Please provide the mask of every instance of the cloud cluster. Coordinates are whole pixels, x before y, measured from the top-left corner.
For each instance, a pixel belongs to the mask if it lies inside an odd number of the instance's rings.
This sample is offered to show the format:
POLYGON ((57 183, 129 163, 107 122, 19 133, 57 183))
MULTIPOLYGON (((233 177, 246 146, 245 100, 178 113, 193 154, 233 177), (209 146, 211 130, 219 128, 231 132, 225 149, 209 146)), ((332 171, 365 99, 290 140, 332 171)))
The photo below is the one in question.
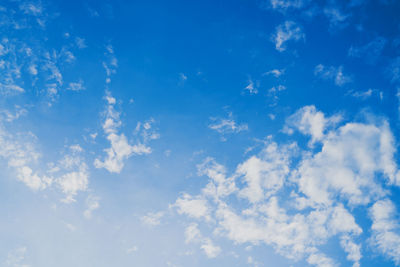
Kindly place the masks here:
POLYGON ((309 146, 302 149, 295 142, 281 145, 270 140, 259 154, 253 155, 238 165, 231 176, 224 166, 219 164, 213 158, 208 158, 198 166, 199 174, 208 177, 208 182, 197 196, 185 193, 171 206, 195 222, 189 226, 188 235, 191 241, 197 235, 198 223, 208 227, 215 237, 225 237, 238 244, 270 245, 280 254, 288 258, 296 260, 305 259, 310 265, 321 266, 336 266, 336 260, 325 255, 319 248, 335 236, 339 238, 341 246, 354 267, 359 266, 363 248, 361 243, 357 241, 362 232, 372 232, 371 242, 385 255, 397 262, 400 248, 398 240, 399 228, 395 221, 395 206, 388 198, 386 186, 400 186, 400 173, 394 160, 395 146, 392 134, 386 121, 377 119, 373 122, 344 122, 340 115, 327 116, 313 106, 305 106, 287 119, 284 131, 290 133, 298 132, 310 138, 309 146), (362 207, 370 217, 373 223, 371 229, 362 229, 351 210, 355 207, 362 207), (372 204, 369 213, 367 207, 372 204), (319 148, 314 147, 318 142, 319 148))
POLYGON ((303 32, 302 28, 296 23, 292 21, 285 21, 284 23, 276 27, 276 32, 274 33, 272 37, 272 41, 275 43, 275 47, 278 51, 282 52, 286 50, 286 43, 290 41, 299 42, 297 41, 305 40, 305 35, 303 32))
MULTIPOLYGON (((151 153, 151 148, 144 143, 139 142, 135 144, 131 145, 124 133, 119 133, 119 128, 121 127, 122 123, 120 119, 120 113, 115 110, 116 100, 109 93, 105 98, 107 103, 104 121, 102 127, 107 139, 110 143, 110 147, 105 150, 106 156, 103 160, 96 158, 93 165, 97 168, 104 168, 110 172, 115 173, 120 173, 124 166, 124 162, 133 155, 142 155, 151 153)), ((145 130, 144 134, 151 128, 151 124, 149 122, 143 126, 145 130)), ((150 139, 154 139, 151 136, 150 139)), ((146 137, 144 141, 147 141, 146 137)))
POLYGON ((42 156, 36 149, 36 136, 32 133, 10 133, 4 123, 0 122, 0 144, 2 148, 0 152, 0 157, 7 161, 8 165, 14 172, 17 179, 22 182, 31 189, 35 191, 39 191, 53 186, 60 189, 65 195, 64 202, 69 203, 75 201, 74 198, 79 191, 86 191, 89 183, 89 173, 88 168, 82 155, 83 149, 78 145, 69 146, 69 152, 64 155, 60 160, 55 163, 50 161, 45 168, 40 167, 39 160, 42 156))

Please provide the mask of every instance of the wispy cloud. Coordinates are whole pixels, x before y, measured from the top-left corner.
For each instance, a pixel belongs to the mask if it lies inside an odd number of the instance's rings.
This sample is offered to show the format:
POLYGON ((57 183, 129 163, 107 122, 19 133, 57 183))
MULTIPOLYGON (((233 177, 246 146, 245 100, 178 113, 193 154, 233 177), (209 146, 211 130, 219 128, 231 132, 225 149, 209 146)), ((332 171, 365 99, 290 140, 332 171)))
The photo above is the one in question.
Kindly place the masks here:
POLYGON ((107 155, 103 160, 96 158, 93 165, 97 168, 104 168, 110 172, 120 173, 124 166, 124 162, 133 155, 140 155, 147 154, 151 153, 151 148, 142 143, 139 142, 133 145, 131 145, 124 133, 119 133, 119 129, 122 124, 120 117, 120 113, 115 110, 116 100, 108 93, 105 98, 107 104, 105 114, 105 119, 103 125, 103 130, 106 135, 107 140, 109 141, 111 146, 105 150, 107 155))
POLYGON ((326 80, 330 80, 334 82, 337 86, 342 86, 352 81, 351 77, 344 74, 343 71, 343 66, 336 67, 334 66, 325 66, 321 64, 320 64, 315 67, 314 71, 314 75, 322 79, 326 80))
POLYGON ((292 21, 285 21, 284 23, 278 26, 277 26, 275 34, 273 34, 272 39, 275 44, 275 48, 279 51, 282 52, 286 50, 286 43, 290 41, 297 42, 303 40, 305 40, 305 35, 303 32, 302 28, 296 23, 292 21))
POLYGON ((232 113, 228 113, 228 118, 212 117, 209 119, 213 122, 207 126, 209 127, 209 128, 216 131, 222 135, 237 133, 248 130, 248 125, 243 123, 244 124, 239 124, 233 119, 233 115, 232 113))
POLYGON ((348 52, 348 55, 352 57, 365 59, 369 64, 373 64, 380 57, 381 53, 387 42, 388 41, 384 38, 382 37, 378 37, 376 38, 370 42, 364 45, 359 47, 353 46, 351 46, 348 52))
POLYGON ((258 92, 259 82, 257 81, 253 81, 253 79, 249 78, 248 81, 248 83, 246 87, 245 86, 245 90, 249 92, 251 94, 257 94, 258 92))
POLYGON ((264 75, 272 75, 276 78, 278 78, 284 74, 285 73, 285 69, 273 69, 269 71, 264 73, 264 75))
POLYGON ((161 221, 161 219, 164 215, 164 212, 150 212, 140 218, 141 222, 146 225, 151 226, 155 226, 160 225, 161 221))

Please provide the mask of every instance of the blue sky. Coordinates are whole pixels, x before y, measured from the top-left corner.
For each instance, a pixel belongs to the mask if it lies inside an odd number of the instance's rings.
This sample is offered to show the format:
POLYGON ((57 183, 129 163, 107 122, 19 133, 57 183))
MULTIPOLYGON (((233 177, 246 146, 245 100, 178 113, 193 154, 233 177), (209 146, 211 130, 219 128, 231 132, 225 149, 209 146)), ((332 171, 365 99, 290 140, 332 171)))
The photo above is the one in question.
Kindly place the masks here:
POLYGON ((0 175, 0 266, 368 266, 400 266, 400 177, 398 145, 400 141, 400 2, 392 0, 311 1, 307 0, 125 1, 37 1, 5 0, 0 3, 0 175))

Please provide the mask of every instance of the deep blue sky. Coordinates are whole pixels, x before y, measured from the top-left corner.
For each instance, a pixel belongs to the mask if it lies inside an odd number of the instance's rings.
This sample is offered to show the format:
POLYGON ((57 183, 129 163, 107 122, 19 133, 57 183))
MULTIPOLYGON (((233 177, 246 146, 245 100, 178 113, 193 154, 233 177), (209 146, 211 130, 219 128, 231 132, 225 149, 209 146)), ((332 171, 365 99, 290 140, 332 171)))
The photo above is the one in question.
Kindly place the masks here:
POLYGON ((312 1, 308 0, 154 1, 37 1, 5 0, 0 3, 0 164, 2 171, 0 177, 0 266, 371 266, 400 266, 400 178, 398 145, 400 138, 400 2, 395 0, 312 1))

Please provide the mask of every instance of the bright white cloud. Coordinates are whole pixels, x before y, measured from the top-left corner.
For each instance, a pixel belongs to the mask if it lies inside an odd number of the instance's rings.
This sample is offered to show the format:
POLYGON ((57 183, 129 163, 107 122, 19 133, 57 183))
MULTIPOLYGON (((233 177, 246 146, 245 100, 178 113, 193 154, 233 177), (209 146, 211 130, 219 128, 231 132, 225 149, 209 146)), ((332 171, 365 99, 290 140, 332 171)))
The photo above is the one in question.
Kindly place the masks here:
POLYGON ((395 224, 393 208, 385 204, 387 212, 382 214, 379 200, 387 194, 381 184, 399 185, 399 172, 394 159, 395 148, 393 137, 386 121, 377 121, 366 123, 343 122, 340 114, 328 117, 313 106, 305 106, 287 119, 287 129, 296 130, 309 137, 311 143, 321 145, 318 149, 311 147, 301 150, 296 143, 285 145, 279 145, 269 140, 262 151, 239 164, 232 175, 228 175, 226 168, 210 157, 198 166, 199 174, 209 177, 208 182, 196 197, 185 193, 171 206, 179 213, 195 221, 186 230, 186 242, 203 242, 203 250, 207 244, 199 230, 200 223, 211 232, 219 236, 227 238, 237 244, 270 245, 280 254, 288 258, 296 260, 305 259, 310 265, 321 266, 337 266, 337 262, 325 255, 319 250, 319 246, 326 244, 330 238, 337 236, 349 262, 355 267, 360 266, 362 247, 354 240, 364 232, 348 207, 365 206, 374 201, 378 201, 371 210, 373 241, 382 252, 398 262, 398 228, 395 224), (291 191, 289 196, 282 191, 291 191))
POLYGON ((398 215, 395 208, 394 203, 388 199, 384 199, 376 202, 370 209, 370 215, 372 220, 372 224, 371 228, 372 232, 371 242, 377 247, 379 251, 390 258, 398 265, 400 265, 400 226, 398 220, 398 215))
POLYGON ((193 223, 186 227, 185 232, 185 242, 188 243, 199 243, 201 248, 204 252, 208 258, 213 258, 217 257, 220 253, 222 249, 218 246, 214 245, 213 241, 209 238, 203 236, 198 228, 198 224, 194 223, 193 223))
POLYGON ((174 204, 169 207, 173 207, 176 208, 178 213, 181 214, 185 214, 190 217, 198 219, 203 218, 207 221, 210 221, 210 210, 206 199, 201 197, 192 197, 191 195, 187 194, 183 194, 181 197, 176 200, 175 204, 174 204))
POLYGON ((286 50, 286 43, 289 41, 293 41, 297 42, 301 40, 305 40, 305 35, 303 31, 299 25, 292 21, 285 21, 284 23, 276 27, 276 32, 272 37, 272 39, 275 44, 276 49, 281 52, 286 50))
POLYGON ((244 124, 238 124, 234 119, 232 113, 228 113, 228 118, 222 118, 212 117, 209 119, 213 122, 207 126, 211 129, 214 130, 223 135, 228 134, 237 133, 248 130, 248 125, 243 123, 244 124))
POLYGON ((128 142, 127 138, 124 133, 119 133, 119 128, 121 127, 122 123, 120 119, 120 113, 115 110, 116 99, 109 95, 108 94, 105 98, 107 102, 106 112, 105 116, 105 120, 103 124, 103 129, 107 139, 110 142, 111 146, 105 150, 107 155, 104 160, 96 158, 93 165, 97 168, 104 168, 110 172, 116 173, 120 173, 124 166, 124 162, 133 155, 140 155, 147 154, 151 153, 151 148, 147 146, 143 143, 139 143, 132 145, 128 142))
POLYGON ((292 115, 287 118, 285 127, 284 128, 284 132, 291 134, 294 128, 299 131, 303 134, 311 136, 310 145, 320 140, 324 137, 327 128, 333 126, 338 123, 341 119, 341 115, 337 115, 330 117, 326 118, 322 112, 316 110, 315 106, 305 106, 297 111, 292 115))

